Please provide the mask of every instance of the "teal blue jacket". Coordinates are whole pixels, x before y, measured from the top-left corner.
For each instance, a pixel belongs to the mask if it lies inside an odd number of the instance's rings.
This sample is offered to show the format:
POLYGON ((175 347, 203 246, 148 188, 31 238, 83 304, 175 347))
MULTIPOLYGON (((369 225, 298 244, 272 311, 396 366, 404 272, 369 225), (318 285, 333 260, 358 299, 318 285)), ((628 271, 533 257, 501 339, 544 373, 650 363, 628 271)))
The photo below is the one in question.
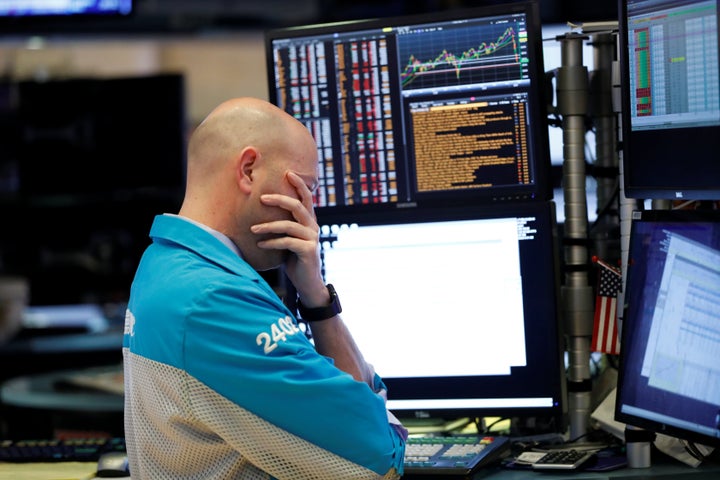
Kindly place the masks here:
MULTIPOLYGON (((382 393, 386 386, 376 374, 374 390, 335 367, 332 360, 319 354, 297 325, 294 316, 260 274, 211 233, 178 216, 156 216, 150 234, 152 241, 141 260, 131 288, 124 337, 127 442, 132 466, 142 471, 146 449, 154 434, 177 443, 180 452, 183 441, 198 442, 198 434, 223 446, 218 449, 229 470, 235 462, 248 462, 274 479, 281 472, 267 459, 276 456, 288 459, 287 450, 306 444, 328 453, 328 463, 343 461, 387 478, 402 474, 405 430, 391 422, 382 393), (243 415, 251 415, 275 435, 278 431, 288 435, 288 443, 268 441, 267 448, 261 438, 247 446, 243 440, 243 415), (160 397, 171 407, 155 408, 149 400, 160 397)), ((163 468, 163 461, 153 458, 147 474, 163 468)), ((316 468, 325 469, 321 458, 316 468)))

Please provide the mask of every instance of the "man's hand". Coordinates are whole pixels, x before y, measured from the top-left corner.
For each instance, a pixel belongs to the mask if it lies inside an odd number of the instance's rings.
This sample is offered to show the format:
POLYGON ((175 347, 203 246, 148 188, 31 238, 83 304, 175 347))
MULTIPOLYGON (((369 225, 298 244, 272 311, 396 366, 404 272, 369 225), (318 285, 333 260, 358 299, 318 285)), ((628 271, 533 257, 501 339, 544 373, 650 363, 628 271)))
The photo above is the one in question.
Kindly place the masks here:
MULTIPOLYGON (((312 307, 328 305, 330 301, 330 296, 322 278, 321 271, 319 236, 319 229, 313 207, 312 193, 301 177, 292 172, 288 172, 286 177, 297 193, 297 198, 279 194, 265 194, 260 199, 266 205, 282 208, 291 213, 293 220, 279 220, 252 226, 253 232, 280 234, 278 238, 264 240, 258 243, 258 247, 265 248, 287 249, 290 253, 286 263, 286 272, 290 280, 296 288, 304 306, 312 307)), ((315 323, 312 327, 314 342, 318 353, 333 358, 337 367, 350 374, 358 381, 364 382, 373 389, 374 369, 364 361, 363 356, 343 321, 338 316, 331 320, 326 320, 315 323)))
POLYGON ((252 231, 257 234, 270 233, 278 235, 278 237, 261 241, 257 244, 260 248, 286 250, 290 252, 285 264, 288 277, 296 288, 304 304, 310 307, 324 305, 329 302, 329 295, 322 279, 321 270, 319 235, 319 228, 314 211, 312 193, 301 177, 290 170, 286 175, 286 179, 294 188, 297 194, 297 199, 281 194, 263 194, 261 200, 265 205, 286 209, 291 215, 293 220, 278 220, 252 226, 252 231))

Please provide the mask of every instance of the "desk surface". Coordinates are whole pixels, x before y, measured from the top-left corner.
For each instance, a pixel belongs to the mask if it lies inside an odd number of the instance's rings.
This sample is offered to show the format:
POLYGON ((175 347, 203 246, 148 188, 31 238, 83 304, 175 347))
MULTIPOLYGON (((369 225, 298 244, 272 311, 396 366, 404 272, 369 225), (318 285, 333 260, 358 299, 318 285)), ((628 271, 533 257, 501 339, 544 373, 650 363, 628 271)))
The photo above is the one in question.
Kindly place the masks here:
POLYGON ((97 464, 94 462, 61 462, 59 463, 0 463, 0 480, 88 480, 94 478, 97 464))
MULTIPOLYGON (((720 479, 720 464, 704 464, 697 468, 693 468, 676 461, 665 461, 646 469, 634 469, 626 468, 604 473, 590 472, 578 472, 553 474, 522 470, 510 470, 497 467, 482 469, 474 476, 473 480, 608 480, 654 480, 658 479, 677 480, 715 480, 720 479)), ((96 466, 95 462, 66 462, 64 463, 34 463, 22 464, 0 463, 0 480, 88 480, 93 479, 96 466)), ((442 480, 453 480, 453 477, 446 477, 442 480)), ((415 479, 421 478, 415 475, 415 479)))
POLYGON ((675 463, 665 463, 658 465, 654 465, 649 468, 641 469, 624 468, 609 472, 561 472, 556 474, 523 470, 512 470, 500 468, 495 468, 482 470, 472 477, 475 480, 487 479, 494 480, 527 480, 531 479, 542 480, 652 480, 660 479, 666 480, 720 480, 720 465, 702 465, 697 468, 693 468, 676 461, 675 463))
POLYGON ((630 468, 626 467, 606 472, 578 471, 535 471, 531 469, 510 468, 497 464, 482 468, 471 477, 463 477, 416 475, 405 475, 402 480, 720 480, 720 458, 712 455, 698 467, 694 468, 653 448, 650 468, 630 468))

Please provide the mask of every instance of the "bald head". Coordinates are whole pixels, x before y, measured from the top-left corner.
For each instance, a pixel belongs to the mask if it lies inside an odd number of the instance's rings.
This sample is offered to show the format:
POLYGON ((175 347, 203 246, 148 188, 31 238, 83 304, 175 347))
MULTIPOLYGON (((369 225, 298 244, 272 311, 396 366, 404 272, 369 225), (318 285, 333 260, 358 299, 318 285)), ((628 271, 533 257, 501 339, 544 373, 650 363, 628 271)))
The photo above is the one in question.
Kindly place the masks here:
POLYGON ((226 101, 214 109, 194 131, 188 143, 187 176, 185 197, 179 213, 223 233, 233 240, 247 258, 253 257, 253 252, 258 253, 255 244, 258 240, 250 232, 250 225, 292 216, 285 210, 264 206, 260 199, 264 193, 278 193, 291 196, 298 194, 287 181, 287 172, 292 171, 304 179, 311 190, 318 181, 317 147, 310 132, 303 124, 276 106, 260 99, 244 97, 226 101))
POLYGON ((206 205, 219 195, 227 195, 235 180, 233 170, 238 166, 233 163, 246 147, 251 147, 278 168, 299 168, 297 164, 306 160, 308 155, 312 156, 312 166, 316 167, 316 148, 311 135, 304 125, 276 106, 266 101, 249 97, 243 97, 225 101, 214 109, 195 130, 191 136, 188 145, 186 194, 184 207, 195 210, 206 209, 210 206, 206 205))
POLYGON ((306 129, 298 121, 279 108, 263 100, 247 97, 228 100, 216 107, 193 132, 188 145, 188 188, 192 189, 199 184, 212 183, 213 174, 219 174, 223 162, 239 152, 245 146, 252 145, 267 152, 292 148, 293 142, 301 141, 306 132, 299 131, 298 128, 306 129))

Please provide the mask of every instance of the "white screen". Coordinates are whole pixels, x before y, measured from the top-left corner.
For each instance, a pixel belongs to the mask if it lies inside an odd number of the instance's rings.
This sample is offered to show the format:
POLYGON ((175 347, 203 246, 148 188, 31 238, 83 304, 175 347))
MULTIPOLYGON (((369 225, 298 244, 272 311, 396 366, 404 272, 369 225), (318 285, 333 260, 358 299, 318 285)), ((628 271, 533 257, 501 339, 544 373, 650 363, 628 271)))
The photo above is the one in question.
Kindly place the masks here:
POLYGON ((523 298, 518 241, 534 232, 523 228, 524 222, 515 218, 370 226, 351 226, 333 227, 332 236, 338 239, 324 245, 325 279, 338 290, 343 308, 343 316, 366 359, 384 378, 481 375, 509 375, 511 366, 526 366, 523 298))

